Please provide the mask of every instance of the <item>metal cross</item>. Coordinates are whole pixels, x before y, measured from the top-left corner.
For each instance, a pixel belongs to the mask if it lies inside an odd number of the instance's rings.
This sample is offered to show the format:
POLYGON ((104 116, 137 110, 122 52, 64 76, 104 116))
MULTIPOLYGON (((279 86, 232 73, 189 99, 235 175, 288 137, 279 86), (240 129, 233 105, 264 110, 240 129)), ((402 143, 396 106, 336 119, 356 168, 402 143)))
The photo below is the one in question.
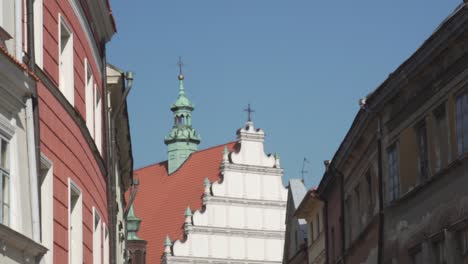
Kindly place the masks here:
POLYGON ((304 157, 303 162, 301 173, 302 177, 302 181, 304 184, 305 178, 305 174, 309 173, 307 172, 309 171, 305 170, 305 164, 310 162, 304 157))
POLYGON ((251 119, 251 115, 254 111, 255 112, 251 107, 249 103, 248 106, 246 109, 243 110, 248 113, 248 120, 250 123, 251 119))
POLYGON ((182 61, 181 56, 179 56, 179 60, 178 60, 177 64, 179 68, 179 73, 181 76, 182 72, 182 68, 184 65, 184 63, 182 61))

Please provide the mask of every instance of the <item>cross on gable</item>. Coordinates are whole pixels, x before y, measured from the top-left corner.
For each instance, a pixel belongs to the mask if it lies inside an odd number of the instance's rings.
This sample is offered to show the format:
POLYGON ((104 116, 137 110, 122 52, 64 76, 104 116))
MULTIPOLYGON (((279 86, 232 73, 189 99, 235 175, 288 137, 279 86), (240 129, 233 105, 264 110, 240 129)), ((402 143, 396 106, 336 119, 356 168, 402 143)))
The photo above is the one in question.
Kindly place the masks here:
POLYGON ((248 120, 250 123, 251 119, 251 115, 254 111, 255 112, 251 107, 251 106, 249 103, 248 106, 246 109, 243 110, 248 113, 248 120))

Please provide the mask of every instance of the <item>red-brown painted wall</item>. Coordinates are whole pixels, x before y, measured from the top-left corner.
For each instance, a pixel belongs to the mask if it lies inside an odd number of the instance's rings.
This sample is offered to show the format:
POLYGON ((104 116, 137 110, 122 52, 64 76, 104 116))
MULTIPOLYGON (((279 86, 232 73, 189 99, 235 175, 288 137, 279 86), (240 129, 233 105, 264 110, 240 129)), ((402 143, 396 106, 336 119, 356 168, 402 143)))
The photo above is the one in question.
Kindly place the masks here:
MULTIPOLYGON (((40 81, 38 85, 41 152, 53 162, 54 186, 54 263, 68 263, 68 178, 78 185, 82 191, 83 209, 83 263, 92 263, 92 250, 93 218, 92 208, 96 207, 104 224, 108 224, 107 203, 106 177, 101 171, 90 146, 77 122, 68 113, 60 101, 40 81)), ((59 79, 59 69, 58 65, 59 57, 59 13, 63 17, 73 33, 74 65, 74 107, 85 122, 86 118, 85 105, 85 70, 84 61, 86 57, 91 66, 95 82, 102 96, 102 77, 99 72, 84 30, 68 1, 44 1, 43 20, 44 66, 43 70, 53 83, 58 87, 59 79)), ((102 124, 103 145, 105 141, 104 124, 102 124)), ((105 116, 100 112, 103 121, 105 116)))

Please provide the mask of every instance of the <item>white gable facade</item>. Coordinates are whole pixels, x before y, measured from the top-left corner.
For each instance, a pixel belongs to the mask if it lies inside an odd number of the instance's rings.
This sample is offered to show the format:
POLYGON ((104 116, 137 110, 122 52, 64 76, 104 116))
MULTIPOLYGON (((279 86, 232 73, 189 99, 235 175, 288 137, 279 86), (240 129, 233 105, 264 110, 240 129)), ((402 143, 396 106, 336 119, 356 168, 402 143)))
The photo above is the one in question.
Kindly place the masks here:
POLYGON ((238 129, 238 147, 236 152, 229 153, 225 151, 220 168, 222 176, 222 181, 213 183, 205 182, 205 190, 203 198, 204 209, 193 213, 188 209, 186 213, 185 229, 186 239, 182 241, 166 241, 165 255, 163 259, 163 263, 267 263, 281 263, 283 255, 285 228, 285 217, 287 192, 282 183, 283 171, 280 167, 279 158, 273 155, 265 155, 263 143, 265 134, 262 130, 254 128, 254 124, 249 121, 244 128, 238 129))

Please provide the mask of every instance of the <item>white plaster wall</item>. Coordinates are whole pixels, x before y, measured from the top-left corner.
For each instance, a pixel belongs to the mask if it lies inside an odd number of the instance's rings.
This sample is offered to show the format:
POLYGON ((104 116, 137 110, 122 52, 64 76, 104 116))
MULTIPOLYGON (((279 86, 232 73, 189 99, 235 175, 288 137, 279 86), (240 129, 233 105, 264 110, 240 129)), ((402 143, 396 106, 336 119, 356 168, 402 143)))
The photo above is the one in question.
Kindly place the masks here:
POLYGON ((278 168, 275 175, 259 173, 251 172, 244 172, 244 173, 228 170, 224 171, 223 179, 223 183, 214 183, 212 186, 212 191, 214 196, 219 196, 237 198, 242 198, 260 200, 287 201, 287 190, 283 187, 281 175, 282 175, 281 170, 278 168))
MULTIPOLYGON (((172 255, 176 257, 186 257, 194 263, 196 258, 232 259, 254 261, 271 261, 280 263, 283 255, 287 190, 282 184, 282 170, 279 166, 279 161, 273 155, 265 155, 263 145, 264 131, 253 129, 253 124, 248 123, 247 127, 240 130, 239 135, 240 150, 236 153, 224 154, 222 166, 223 181, 211 184, 211 193, 205 193, 204 212, 197 211, 193 213, 192 223, 186 224, 188 238, 184 241, 176 241, 172 248, 172 255)), ((169 257, 168 263, 176 263, 181 259, 171 262, 169 257)))
POLYGON ((273 207, 249 206, 212 204, 208 203, 204 212, 202 213, 198 211, 193 214, 193 225, 198 226, 220 227, 241 229, 272 230, 272 231, 276 230, 281 231, 285 230, 284 220, 285 210, 280 207, 273 207))

